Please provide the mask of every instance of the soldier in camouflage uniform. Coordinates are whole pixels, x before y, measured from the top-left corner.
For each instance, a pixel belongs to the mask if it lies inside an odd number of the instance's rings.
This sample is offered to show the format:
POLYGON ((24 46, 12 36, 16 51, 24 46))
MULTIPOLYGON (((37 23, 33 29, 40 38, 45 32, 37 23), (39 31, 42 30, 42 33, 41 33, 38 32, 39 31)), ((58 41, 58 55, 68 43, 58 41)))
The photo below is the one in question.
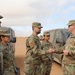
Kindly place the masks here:
POLYGON ((41 27, 41 23, 37 22, 35 22, 32 24, 32 28, 33 32, 31 36, 27 38, 26 43, 27 52, 26 53, 25 60, 24 64, 25 62, 25 75, 43 75, 41 71, 41 67, 40 67, 42 62, 41 59, 42 59, 42 55, 46 55, 54 52, 54 50, 53 49, 45 50, 41 50, 41 45, 40 40, 38 36, 38 35, 41 31, 42 25, 41 27))
POLYGON ((13 51, 11 47, 8 43, 10 40, 10 33, 9 35, 8 31, 0 31, 0 40, 1 38, 0 47, 0 71, 1 75, 15 75, 13 64, 13 51))
POLYGON ((73 33, 72 34, 68 39, 66 42, 65 49, 63 52, 64 54, 62 65, 63 69, 63 75, 75 75, 75 20, 71 20, 70 22, 69 20, 68 27, 69 32, 73 33))
MULTIPOLYGON (((52 58, 52 54, 47 54, 46 56, 42 56, 42 61, 43 59, 42 67, 43 65, 42 71, 44 71, 45 75, 50 75, 51 67, 52 67, 52 63, 53 59, 52 58)), ((53 48, 52 44, 49 42, 50 38, 50 33, 48 32, 44 32, 43 35, 44 39, 42 43, 41 44, 41 49, 44 50, 48 50, 49 48, 53 48)))

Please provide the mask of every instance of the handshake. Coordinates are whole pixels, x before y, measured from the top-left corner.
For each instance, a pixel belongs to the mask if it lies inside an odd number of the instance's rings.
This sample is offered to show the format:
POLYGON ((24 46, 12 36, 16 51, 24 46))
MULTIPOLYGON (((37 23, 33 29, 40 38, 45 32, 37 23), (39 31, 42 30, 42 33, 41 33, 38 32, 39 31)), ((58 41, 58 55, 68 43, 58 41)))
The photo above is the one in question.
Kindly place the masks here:
POLYGON ((55 53, 55 50, 51 48, 48 50, 48 53, 52 53, 50 54, 55 53))
MULTIPOLYGON (((52 54, 53 53, 59 53, 54 50, 55 49, 50 48, 48 51, 48 53, 52 54)), ((69 55, 69 50, 64 50, 61 52, 65 55, 69 55)))

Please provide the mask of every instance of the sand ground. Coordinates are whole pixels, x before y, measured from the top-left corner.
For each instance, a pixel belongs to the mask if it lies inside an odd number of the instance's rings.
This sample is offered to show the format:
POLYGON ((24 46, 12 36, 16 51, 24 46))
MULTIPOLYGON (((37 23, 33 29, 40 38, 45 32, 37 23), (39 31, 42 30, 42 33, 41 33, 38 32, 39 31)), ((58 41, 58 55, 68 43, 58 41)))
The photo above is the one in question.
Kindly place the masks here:
MULTIPOLYGON (((26 50, 25 44, 26 42, 26 38, 24 37, 18 37, 17 40, 16 44, 14 45, 16 45, 15 48, 15 60, 17 65, 20 69, 20 71, 21 75, 24 75, 24 61, 26 50)), ((62 75, 62 70, 60 65, 54 62, 53 65, 51 73, 51 75, 62 75)))

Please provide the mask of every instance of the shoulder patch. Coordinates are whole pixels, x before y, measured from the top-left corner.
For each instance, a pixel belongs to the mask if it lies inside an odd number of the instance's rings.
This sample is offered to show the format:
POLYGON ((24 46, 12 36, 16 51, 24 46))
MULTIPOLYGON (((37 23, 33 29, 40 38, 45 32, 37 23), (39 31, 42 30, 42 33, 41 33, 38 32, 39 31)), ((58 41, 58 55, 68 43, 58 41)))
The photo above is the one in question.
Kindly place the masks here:
POLYGON ((34 42, 31 42, 29 43, 30 47, 34 47, 34 45, 35 47, 34 42))

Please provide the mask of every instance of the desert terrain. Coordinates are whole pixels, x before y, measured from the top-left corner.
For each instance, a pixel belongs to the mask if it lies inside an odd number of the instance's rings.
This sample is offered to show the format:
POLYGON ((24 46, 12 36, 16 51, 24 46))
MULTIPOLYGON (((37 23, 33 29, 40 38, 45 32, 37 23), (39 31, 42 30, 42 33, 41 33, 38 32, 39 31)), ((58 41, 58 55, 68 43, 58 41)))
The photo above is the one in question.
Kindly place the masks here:
MULTIPOLYGON (((26 50, 25 44, 26 42, 26 38, 24 37, 18 37, 15 45, 16 45, 15 48, 15 60, 17 65, 20 69, 20 74, 23 75, 24 75, 24 61, 26 50)), ((58 63, 53 62, 53 65, 52 70, 50 75, 62 75, 62 70, 61 65, 57 64, 58 63)))

